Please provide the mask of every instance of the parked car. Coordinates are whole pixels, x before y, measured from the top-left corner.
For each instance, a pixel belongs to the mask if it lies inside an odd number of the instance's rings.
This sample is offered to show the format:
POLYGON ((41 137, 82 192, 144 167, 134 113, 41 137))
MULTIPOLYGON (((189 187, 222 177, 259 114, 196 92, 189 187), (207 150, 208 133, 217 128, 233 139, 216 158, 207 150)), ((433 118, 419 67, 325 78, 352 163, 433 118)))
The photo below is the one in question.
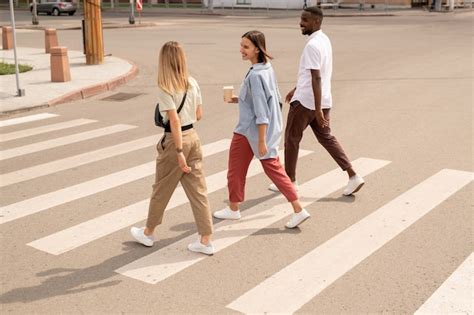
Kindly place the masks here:
MULTIPOLYGON (((62 13, 66 13, 70 15, 74 15, 77 9, 76 4, 71 1, 73 0, 37 0, 37 14, 42 13, 46 13, 47 15, 51 15, 58 16, 62 13)), ((33 4, 30 4, 30 11, 33 12, 33 4)))

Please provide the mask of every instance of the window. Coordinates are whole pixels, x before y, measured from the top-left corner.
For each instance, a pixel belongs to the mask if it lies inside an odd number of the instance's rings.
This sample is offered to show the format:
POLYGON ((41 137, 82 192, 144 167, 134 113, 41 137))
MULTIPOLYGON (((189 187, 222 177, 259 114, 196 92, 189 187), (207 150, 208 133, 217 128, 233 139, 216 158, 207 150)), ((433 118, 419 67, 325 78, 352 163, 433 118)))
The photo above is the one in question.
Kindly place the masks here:
POLYGON ((251 4, 251 0, 237 0, 236 4, 239 5, 245 5, 249 4, 247 5, 251 4))

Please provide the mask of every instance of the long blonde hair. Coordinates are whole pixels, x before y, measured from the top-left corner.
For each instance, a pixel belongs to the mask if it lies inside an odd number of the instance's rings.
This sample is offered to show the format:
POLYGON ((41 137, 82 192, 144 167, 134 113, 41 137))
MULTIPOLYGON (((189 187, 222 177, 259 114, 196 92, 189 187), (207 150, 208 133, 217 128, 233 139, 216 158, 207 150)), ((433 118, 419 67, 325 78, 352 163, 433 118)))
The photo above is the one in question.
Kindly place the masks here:
POLYGON ((169 41, 164 44, 161 49, 159 55, 159 62, 157 82, 159 87, 169 94, 174 94, 177 92, 183 92, 187 90, 188 86, 188 70, 184 51, 181 45, 177 42, 173 41, 169 41))

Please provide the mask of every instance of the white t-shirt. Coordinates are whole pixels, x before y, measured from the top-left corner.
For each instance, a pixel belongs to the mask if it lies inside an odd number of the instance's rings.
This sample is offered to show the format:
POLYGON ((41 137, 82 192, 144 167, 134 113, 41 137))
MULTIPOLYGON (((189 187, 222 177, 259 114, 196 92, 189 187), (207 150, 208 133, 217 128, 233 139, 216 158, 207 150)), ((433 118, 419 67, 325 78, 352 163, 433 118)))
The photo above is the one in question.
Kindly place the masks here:
MULTIPOLYGON (((195 123, 197 119, 196 118, 196 109, 198 105, 202 105, 202 98, 200 89, 195 79, 189 76, 189 85, 185 102, 181 110, 178 114, 181 122, 181 125, 184 126, 195 123)), ((168 110, 174 109, 178 109, 180 105, 184 95, 184 93, 178 93, 174 95, 169 94, 163 90, 158 86, 157 100, 159 104, 160 111, 164 119, 164 122, 167 123, 168 119, 166 112, 168 110)))
POLYGON ((312 85, 311 69, 316 70, 320 70, 322 91, 321 108, 323 109, 332 107, 331 81, 332 71, 332 47, 329 38, 320 30, 310 35, 307 42, 307 43, 303 50, 300 60, 296 90, 291 101, 298 101, 305 107, 312 110, 315 110, 315 103, 312 85))

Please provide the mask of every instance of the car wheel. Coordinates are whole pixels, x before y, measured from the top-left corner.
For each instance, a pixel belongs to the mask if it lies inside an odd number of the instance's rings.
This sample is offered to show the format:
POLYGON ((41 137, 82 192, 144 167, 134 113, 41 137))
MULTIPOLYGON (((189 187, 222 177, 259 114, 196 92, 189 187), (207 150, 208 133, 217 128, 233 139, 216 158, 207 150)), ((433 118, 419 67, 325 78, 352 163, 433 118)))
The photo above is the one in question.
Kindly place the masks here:
POLYGON ((67 13, 70 15, 68 16, 73 16, 75 13, 75 11, 67 13))
POLYGON ((59 16, 60 14, 59 10, 56 8, 55 7, 52 11, 52 15, 55 16, 59 16))

